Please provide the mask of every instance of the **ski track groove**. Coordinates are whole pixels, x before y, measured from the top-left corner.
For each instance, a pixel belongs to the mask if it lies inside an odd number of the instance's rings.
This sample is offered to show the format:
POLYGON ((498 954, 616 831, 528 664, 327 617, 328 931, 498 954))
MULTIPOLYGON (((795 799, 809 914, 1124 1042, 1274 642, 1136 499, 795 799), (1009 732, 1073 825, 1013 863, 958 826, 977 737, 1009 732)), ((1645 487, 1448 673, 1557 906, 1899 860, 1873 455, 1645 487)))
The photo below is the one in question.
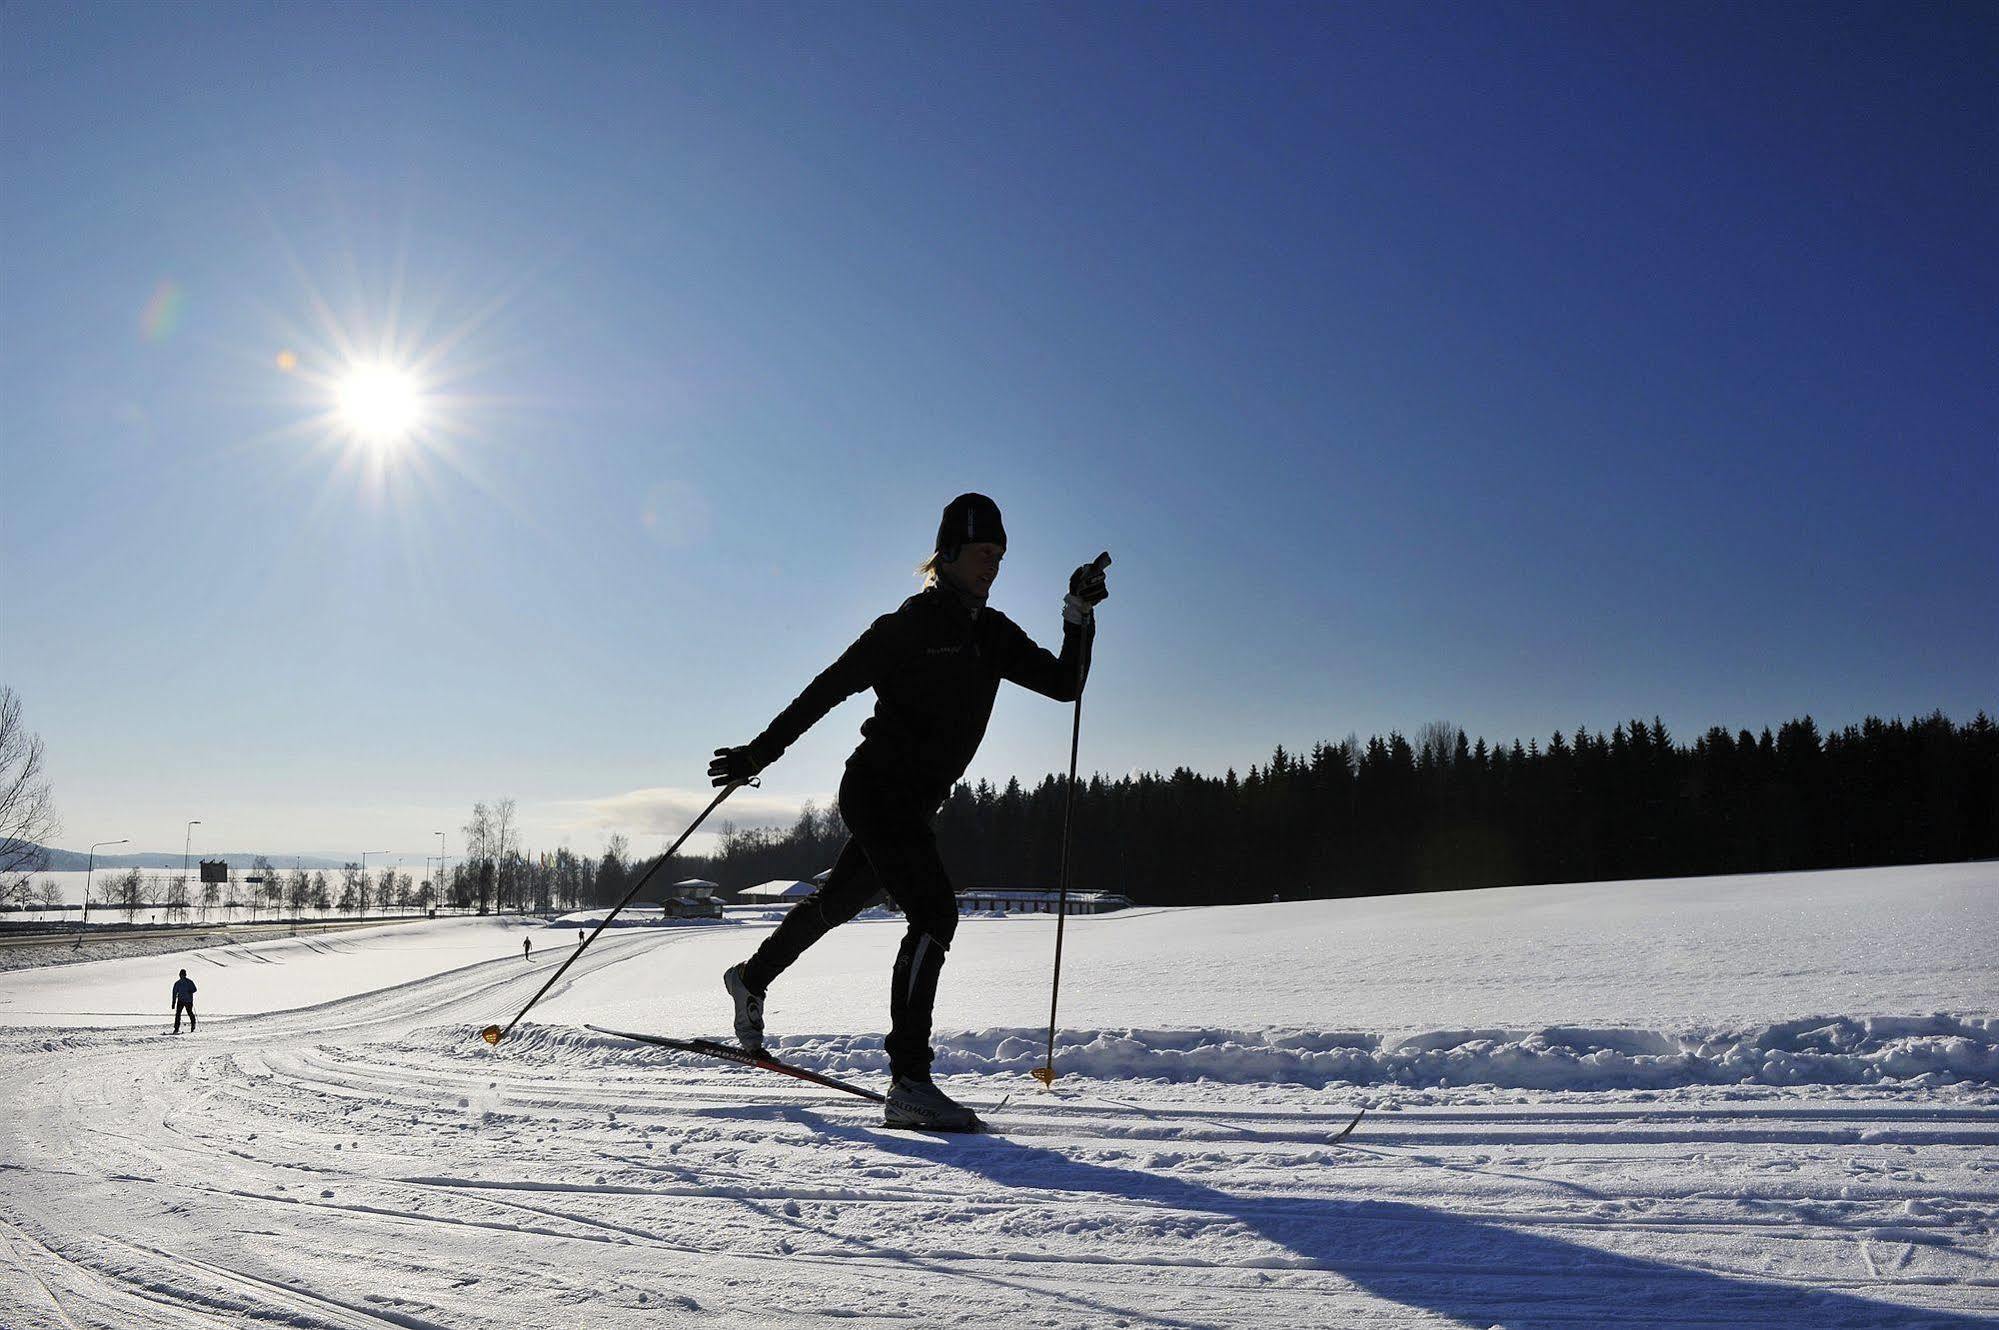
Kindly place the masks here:
MULTIPOLYGON (((69 1256, 27 1233, 12 1220, 0 1219, 16 1235, 31 1243, 61 1269, 88 1282, 106 1300, 160 1309, 175 1318, 158 1324, 177 1326, 199 1326, 213 1324, 210 1320, 175 1300, 163 1297, 151 1285, 137 1286, 122 1276, 69 1256)), ((78 1324, 61 1309, 60 1300, 38 1274, 36 1279, 57 1305, 58 1314, 69 1326, 78 1324)), ((92 1317, 91 1324, 121 1327, 130 1323, 123 1320, 113 1321, 92 1317)))
MULTIPOLYGON (((640 1326, 696 1307, 734 1325, 730 1289, 766 1281, 775 1263, 815 1290, 823 1314, 929 1320, 907 1300, 946 1299, 944 1323, 1215 1326, 1274 1320, 1345 1326, 1458 1322, 1440 1308, 1396 1303, 1393 1290, 1468 1279, 1489 1292, 1481 1323, 1599 1324, 1598 1282, 1628 1278, 1629 1256, 1663 1237, 1674 1245, 1666 1282, 1699 1291, 1718 1277, 1771 1290, 1810 1290, 1937 1300, 1903 1307, 1910 1319, 1991 1316, 1999 1176, 1963 1162, 1999 1145, 1999 1106, 1716 1099, 1693 1106, 1519 1101, 1381 1111, 1379 1086, 1344 1095, 1375 1104, 1353 1140, 1332 1144, 1353 1103, 1255 1104, 1256 1087, 1165 1087, 1169 1103, 1122 1103, 1086 1092, 1014 1099, 996 1138, 889 1137, 841 1096, 660 1058, 474 1048, 470 1012, 512 1011, 546 976, 512 958, 483 961, 349 999, 203 1025, 199 1042, 163 1043, 141 1029, 75 1032, 71 1046, 0 1091, 0 1107, 23 1125, 0 1149, 0 1239, 57 1319, 0 1302, 0 1322, 178 1327, 236 1315, 353 1330, 576 1324, 572 1299, 590 1299, 595 1323, 640 1326), (1565 1289, 1539 1271, 1498 1269, 1475 1239, 1484 1230, 1562 1235, 1585 1287, 1565 1289), (445 1255, 404 1271, 393 1308, 371 1308, 339 1293, 357 1258, 405 1259, 400 1233, 424 1233, 445 1255), (219 1258, 245 1237, 308 1256, 344 1236, 285 1283, 219 1258), (216 1216, 206 1242, 180 1243, 169 1219, 192 1205, 216 1216), (1338 1221, 1361 1248, 1352 1256, 1294 1236, 1338 1221), (852 1270, 901 1303, 854 1304, 852 1270), (7 1214, 23 1195, 54 1246, 7 1214), (126 1307, 116 1322, 78 1314, 105 1302, 126 1307), (1898 1197, 1933 1207, 1897 1213, 1898 1197)), ((553 991, 678 939, 608 934, 553 991)), ((1659 1326, 1736 1325, 1742 1313, 1687 1296, 1659 1326)))
POLYGON ((338 1330, 376 1330, 384 1324, 406 1330, 445 1330, 437 1323, 397 1313, 377 1313, 330 1296, 288 1286, 269 1279, 183 1253, 169 1253, 144 1244, 113 1238, 115 1242, 169 1264, 192 1268, 224 1286, 238 1289, 241 1293, 320 1320, 338 1330))
MULTIPOLYGON (((10 1221, 0 1220, 6 1231, 0 1238, 4 1238, 11 1267, 21 1271, 40 1289, 55 1315, 70 1330, 83 1330, 79 1323, 68 1315, 63 1303, 39 1272, 20 1253, 18 1242, 25 1239, 10 1221)), ((53 1257, 53 1253, 46 1253, 46 1249, 35 1244, 38 1249, 53 1257)))

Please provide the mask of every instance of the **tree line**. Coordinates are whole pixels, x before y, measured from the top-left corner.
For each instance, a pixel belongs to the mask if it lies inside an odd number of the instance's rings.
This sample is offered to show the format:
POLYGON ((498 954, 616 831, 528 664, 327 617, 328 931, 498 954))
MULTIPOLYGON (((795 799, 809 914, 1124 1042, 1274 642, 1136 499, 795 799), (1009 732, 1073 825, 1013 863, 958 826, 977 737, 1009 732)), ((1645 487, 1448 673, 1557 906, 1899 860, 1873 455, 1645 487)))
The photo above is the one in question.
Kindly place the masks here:
MULTIPOLYGON (((124 912, 129 923, 141 910, 158 910, 167 922, 205 921, 218 909, 228 919, 247 910, 254 921, 261 909, 267 918, 301 918, 309 911, 321 916, 425 911, 436 902, 433 882, 396 869, 367 871, 349 862, 332 875, 324 871, 279 870, 264 856, 257 856, 248 869, 229 869, 223 882, 204 882, 180 872, 143 872, 139 867, 102 871, 86 886, 84 907, 124 912)), ((25 874, 0 884, 0 908, 54 912, 67 910, 61 886, 51 877, 37 882, 25 874)))
MULTIPOLYGON (((1301 753, 1278 747, 1266 763, 1217 777, 1179 769, 1078 782, 1072 846, 1072 888, 1118 892, 1141 904, 1211 904, 1554 882, 1819 869, 1999 858, 1999 730, 1984 712, 1958 725, 1939 712, 1911 721, 1872 718, 1823 735, 1810 715, 1755 734, 1715 726, 1683 745, 1657 719, 1496 746, 1441 721, 1415 733, 1317 742, 1301 753)), ((264 858, 220 884, 130 870, 100 876, 91 904, 128 912, 162 906, 172 918, 247 905, 279 916, 433 908, 548 913, 617 903, 651 861, 634 858, 626 837, 614 834, 600 856, 523 849, 513 799, 475 804, 458 857, 440 883, 393 870, 281 871, 264 858)), ((1057 879, 1067 780, 1051 773, 1034 785, 958 784, 935 821, 941 850, 958 886, 1053 886, 1057 879)), ((837 808, 807 806, 788 828, 725 826, 718 851, 670 863, 647 897, 656 902, 674 879, 711 879, 729 893, 765 880, 806 878, 830 866, 847 836, 837 808)), ((31 886, 25 876, 7 884, 6 905, 55 907, 54 882, 31 886)))
MULTIPOLYGON (((1954 724, 1940 711, 1912 721, 1871 718, 1823 735, 1810 715, 1758 733, 1717 727, 1678 743, 1658 718, 1495 746, 1444 721, 1404 734, 1316 743, 1300 753, 1278 747, 1266 763, 1216 777, 1186 769, 1079 781, 1074 815, 1071 886, 1115 892, 1146 904, 1206 904, 1555 882, 1823 869, 1999 857, 1999 730, 1982 710, 1970 723, 1954 724)), ((959 886, 1054 886, 1057 877, 1067 777, 1048 775, 1033 786, 958 785, 935 823, 940 847, 959 886)), ((790 829, 729 830, 717 855, 686 866, 732 890, 766 879, 808 876, 830 865, 845 835, 837 811, 808 808, 790 829)))

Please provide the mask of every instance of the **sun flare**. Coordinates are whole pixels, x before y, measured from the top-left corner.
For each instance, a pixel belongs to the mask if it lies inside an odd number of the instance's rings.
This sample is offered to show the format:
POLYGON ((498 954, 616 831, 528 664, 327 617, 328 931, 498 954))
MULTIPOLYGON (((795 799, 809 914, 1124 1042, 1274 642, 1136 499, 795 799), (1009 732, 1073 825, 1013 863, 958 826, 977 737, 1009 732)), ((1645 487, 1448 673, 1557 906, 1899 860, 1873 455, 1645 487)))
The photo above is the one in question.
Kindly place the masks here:
POLYGON ((404 441, 421 425, 423 416, 423 392, 414 377, 407 372, 387 365, 361 365, 353 367, 335 386, 336 406, 340 421, 356 437, 380 446, 390 446, 404 441))

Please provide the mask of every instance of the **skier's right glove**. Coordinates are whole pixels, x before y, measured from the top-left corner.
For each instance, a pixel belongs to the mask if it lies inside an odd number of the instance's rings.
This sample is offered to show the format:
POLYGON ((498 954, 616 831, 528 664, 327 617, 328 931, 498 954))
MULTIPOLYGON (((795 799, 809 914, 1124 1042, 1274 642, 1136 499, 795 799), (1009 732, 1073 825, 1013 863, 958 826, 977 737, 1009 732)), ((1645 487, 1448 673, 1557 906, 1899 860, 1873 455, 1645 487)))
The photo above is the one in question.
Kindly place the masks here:
POLYGON ((713 786, 731 786, 746 783, 757 775, 762 768, 748 746, 716 749, 708 771, 713 786))

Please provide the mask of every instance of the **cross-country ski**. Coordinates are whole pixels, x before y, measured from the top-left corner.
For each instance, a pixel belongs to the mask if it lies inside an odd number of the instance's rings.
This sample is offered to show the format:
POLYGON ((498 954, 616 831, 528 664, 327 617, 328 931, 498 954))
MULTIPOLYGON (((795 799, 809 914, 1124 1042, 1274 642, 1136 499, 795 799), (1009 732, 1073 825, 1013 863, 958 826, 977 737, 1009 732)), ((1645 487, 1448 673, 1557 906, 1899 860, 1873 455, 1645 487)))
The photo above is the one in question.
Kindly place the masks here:
MULTIPOLYGON (((740 1048, 705 1039, 676 1039, 655 1035, 587 1026, 589 1030, 677 1051, 772 1072, 886 1105, 889 1097, 868 1088, 792 1065, 765 1054, 752 1054, 740 1048)), ((920 1118, 909 1118, 890 1112, 884 1119, 884 1125, 909 1129, 980 1133, 989 1131, 990 1108, 985 1118, 975 1114, 969 1120, 945 1127, 920 1118)))
POLYGON ((586 1024, 588 1030, 691 1054, 770 1071, 879 1103, 885 1102, 886 1096, 876 1091, 783 1062, 773 1057, 703 1039, 675 1039, 657 1035, 611 1029, 586 1024))

